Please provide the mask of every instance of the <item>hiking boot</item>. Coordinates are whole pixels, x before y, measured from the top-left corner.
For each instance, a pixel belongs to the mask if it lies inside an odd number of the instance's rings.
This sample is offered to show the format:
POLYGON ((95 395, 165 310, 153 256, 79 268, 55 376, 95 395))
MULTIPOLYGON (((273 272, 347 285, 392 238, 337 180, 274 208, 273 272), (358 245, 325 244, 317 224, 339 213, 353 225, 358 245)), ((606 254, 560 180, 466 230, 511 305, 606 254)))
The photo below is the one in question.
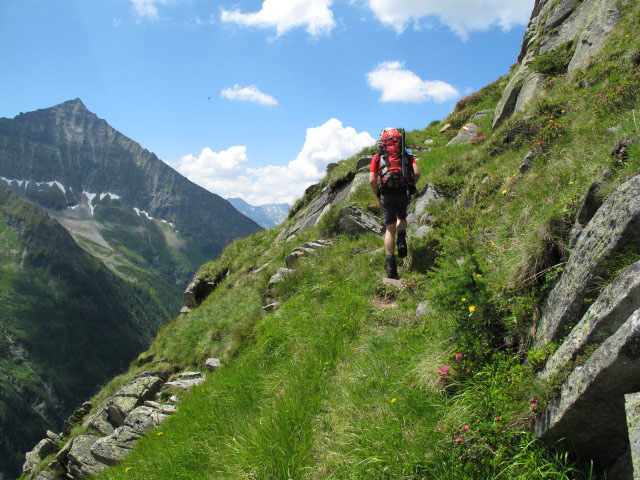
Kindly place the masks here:
POLYGON ((406 230, 399 230, 397 233, 397 249, 399 258, 406 258, 408 251, 406 239, 406 230))
POLYGON ((391 254, 393 255, 387 255, 386 258, 386 264, 385 268, 386 272, 386 275, 388 278, 397 279, 399 278, 397 270, 397 267, 395 255, 391 254))

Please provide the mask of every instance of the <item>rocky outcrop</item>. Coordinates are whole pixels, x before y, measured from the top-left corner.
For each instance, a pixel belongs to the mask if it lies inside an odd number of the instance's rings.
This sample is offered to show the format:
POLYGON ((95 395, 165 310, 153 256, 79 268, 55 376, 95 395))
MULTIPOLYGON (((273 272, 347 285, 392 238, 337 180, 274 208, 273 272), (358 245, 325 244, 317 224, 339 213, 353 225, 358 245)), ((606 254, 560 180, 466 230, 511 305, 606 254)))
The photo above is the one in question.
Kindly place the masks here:
POLYGON ((628 267, 621 273, 605 288, 580 321, 573 329, 564 342, 547 362, 539 376, 542 380, 549 381, 555 379, 564 372, 570 369, 577 357, 585 352, 588 346, 599 344, 615 332, 631 315, 634 311, 640 308, 640 261, 628 267))
POLYGON ((536 3, 524 37, 518 61, 520 65, 518 71, 513 75, 503 93, 502 97, 495 110, 492 128, 496 127, 512 114, 523 110, 533 99, 538 97, 542 91, 546 79, 542 73, 533 71, 530 67, 532 62, 537 56, 544 55, 568 42, 574 42, 575 49, 566 69, 569 75, 587 66, 596 53, 602 48, 607 36, 619 22, 621 14, 620 5, 630 1, 604 0, 541 0, 536 3))
POLYGON ((640 308, 610 337, 593 353, 583 366, 576 368, 563 384, 559 395, 549 403, 548 407, 537 419, 535 425, 535 434, 550 444, 563 439, 572 443, 581 457, 594 460, 598 467, 608 467, 628 449, 628 443, 624 395, 640 391, 640 308))
POLYGON ((285 257, 285 265, 287 269, 291 269, 296 262, 301 258, 310 255, 314 253, 319 249, 324 248, 332 244, 332 242, 325 240, 316 240, 311 242, 307 242, 293 249, 291 253, 285 257))
POLYGON ((384 227, 378 218, 371 215, 354 206, 347 206, 342 209, 339 214, 338 227, 339 232, 350 234, 359 234, 369 232, 380 234, 384 231, 384 227))
MULTIPOLYGON (((185 372, 178 374, 172 382, 166 381, 170 372, 146 372, 130 380, 114 394, 106 398, 98 407, 94 414, 84 420, 83 426, 90 428, 88 433, 67 440, 66 444, 59 451, 55 439, 61 438, 48 431, 47 438, 38 443, 28 457, 23 470, 28 480, 57 480, 61 478, 43 470, 36 474, 32 473, 37 464, 48 455, 57 451, 55 461, 48 467, 65 470, 67 479, 81 480, 123 460, 137 441, 176 410, 175 405, 168 405, 150 399, 160 400, 161 391, 171 388, 188 389, 203 382, 204 378, 200 372, 185 372)), ((219 360, 212 358, 208 360, 209 369, 213 371, 220 366, 219 360)), ((178 397, 172 396, 170 401, 178 401, 178 397)), ((82 421, 81 417, 75 421, 82 421)))
POLYGON ((191 309, 195 308, 199 305, 215 290, 218 285, 228 274, 228 268, 224 268, 211 279, 205 276, 196 276, 187 287, 183 295, 183 299, 186 306, 191 309))
POLYGON ((602 205, 584 229, 577 242, 574 250, 568 261, 561 278, 550 294, 543 309, 541 321, 536 334, 536 344, 540 345, 566 335, 587 310, 588 306, 584 300, 587 296, 592 295, 597 284, 599 274, 607 263, 617 254, 627 250, 640 251, 640 174, 621 185, 602 205))

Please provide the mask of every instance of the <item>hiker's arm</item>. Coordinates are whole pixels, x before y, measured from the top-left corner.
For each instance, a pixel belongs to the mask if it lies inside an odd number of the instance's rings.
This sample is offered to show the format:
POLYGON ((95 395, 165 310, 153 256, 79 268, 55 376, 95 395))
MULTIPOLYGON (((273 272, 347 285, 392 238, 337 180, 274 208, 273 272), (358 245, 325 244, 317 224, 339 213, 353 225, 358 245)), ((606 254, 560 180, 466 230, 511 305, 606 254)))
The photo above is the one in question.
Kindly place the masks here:
POLYGON ((378 175, 376 172, 370 172, 369 182, 372 190, 374 194, 377 198, 378 196, 378 192, 379 192, 377 179, 378 175))
POLYGON ((414 178, 414 182, 417 183, 420 177, 420 170, 417 163, 414 160, 413 166, 414 178))

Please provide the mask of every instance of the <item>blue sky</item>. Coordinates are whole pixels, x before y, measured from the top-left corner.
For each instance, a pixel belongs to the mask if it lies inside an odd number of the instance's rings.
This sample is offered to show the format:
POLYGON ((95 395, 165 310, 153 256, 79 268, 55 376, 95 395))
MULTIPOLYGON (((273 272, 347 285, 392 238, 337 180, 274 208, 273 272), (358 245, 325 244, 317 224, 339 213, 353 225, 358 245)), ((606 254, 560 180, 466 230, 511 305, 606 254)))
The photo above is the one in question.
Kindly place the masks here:
POLYGON ((220 1, 192 0, 2 0, 0 8, 0 116, 8 117, 80 97, 89 109, 197 183, 225 197, 240 196, 254 205, 292 200, 321 176, 327 163, 350 155, 369 143, 385 126, 420 128, 449 114, 457 100, 502 76, 515 61, 534 0, 224 0, 220 1))

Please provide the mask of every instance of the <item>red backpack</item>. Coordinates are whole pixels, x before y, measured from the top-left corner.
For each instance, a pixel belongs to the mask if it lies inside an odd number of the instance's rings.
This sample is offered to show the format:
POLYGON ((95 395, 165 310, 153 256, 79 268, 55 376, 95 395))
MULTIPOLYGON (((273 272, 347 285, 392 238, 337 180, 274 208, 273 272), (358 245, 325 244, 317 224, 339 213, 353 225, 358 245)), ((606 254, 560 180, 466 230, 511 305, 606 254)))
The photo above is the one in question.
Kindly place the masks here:
POLYGON ((407 172, 407 167, 404 163, 403 153, 404 145, 403 134, 396 129, 390 128, 386 128, 381 133, 378 143, 378 153, 380 157, 380 164, 379 175, 382 186, 391 189, 396 189, 405 188, 410 182, 407 172))

